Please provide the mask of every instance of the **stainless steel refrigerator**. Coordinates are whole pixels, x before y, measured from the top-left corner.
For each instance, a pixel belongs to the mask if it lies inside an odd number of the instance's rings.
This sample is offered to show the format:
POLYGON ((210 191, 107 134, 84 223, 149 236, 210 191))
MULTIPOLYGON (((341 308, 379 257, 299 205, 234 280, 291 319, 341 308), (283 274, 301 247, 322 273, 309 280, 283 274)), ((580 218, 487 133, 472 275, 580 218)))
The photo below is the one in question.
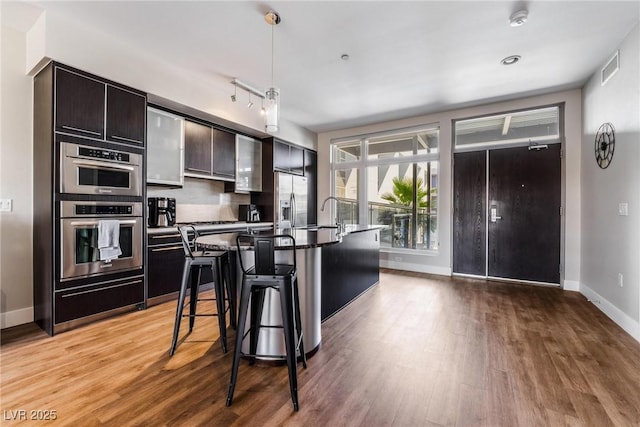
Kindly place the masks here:
POLYGON ((282 228, 303 227, 307 225, 308 196, 307 177, 294 175, 281 172, 274 172, 274 189, 275 223, 278 228, 282 228))

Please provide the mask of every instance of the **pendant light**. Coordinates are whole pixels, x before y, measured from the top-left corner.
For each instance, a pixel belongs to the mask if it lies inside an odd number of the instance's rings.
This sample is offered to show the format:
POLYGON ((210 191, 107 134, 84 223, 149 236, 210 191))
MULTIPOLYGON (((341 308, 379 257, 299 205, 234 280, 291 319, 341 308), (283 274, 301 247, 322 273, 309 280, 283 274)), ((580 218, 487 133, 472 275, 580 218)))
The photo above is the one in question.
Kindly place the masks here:
POLYGON ((278 132, 279 128, 279 114, 280 90, 274 86, 274 28, 281 22, 281 18, 275 11, 271 10, 265 14, 265 19, 268 24, 272 26, 271 42, 271 86, 265 92, 264 106, 265 110, 265 129, 267 133, 271 133, 278 132))

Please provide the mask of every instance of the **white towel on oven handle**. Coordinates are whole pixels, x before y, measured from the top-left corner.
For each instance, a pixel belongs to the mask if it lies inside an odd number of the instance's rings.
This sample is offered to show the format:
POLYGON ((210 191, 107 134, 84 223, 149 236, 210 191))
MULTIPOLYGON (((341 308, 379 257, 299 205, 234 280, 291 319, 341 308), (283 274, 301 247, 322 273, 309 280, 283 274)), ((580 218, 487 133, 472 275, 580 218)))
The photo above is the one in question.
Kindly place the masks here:
POLYGON ((108 262, 122 254, 122 252, 119 244, 120 224, 119 220, 98 220, 98 248, 100 252, 100 260, 108 262))

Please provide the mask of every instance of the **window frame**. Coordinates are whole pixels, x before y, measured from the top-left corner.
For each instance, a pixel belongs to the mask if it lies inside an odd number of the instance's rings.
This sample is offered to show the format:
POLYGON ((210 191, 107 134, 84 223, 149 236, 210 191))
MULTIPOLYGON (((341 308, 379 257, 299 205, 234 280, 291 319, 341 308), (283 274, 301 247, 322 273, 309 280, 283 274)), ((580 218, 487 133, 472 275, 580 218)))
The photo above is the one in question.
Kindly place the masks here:
MULTIPOLYGON (((330 144, 331 148, 330 153, 330 195, 335 197, 335 175, 337 170, 357 170, 358 188, 358 224, 363 225, 369 225, 368 210, 368 193, 367 168, 374 166, 407 165, 416 165, 427 162, 437 162, 440 169, 440 144, 441 140, 440 136, 441 128, 439 121, 416 126, 401 128, 331 139, 330 144), (410 156, 379 159, 369 159, 369 140, 375 138, 392 137, 414 133, 436 131, 438 135, 438 150, 434 153, 414 154, 410 156), (358 141, 360 146, 360 159, 353 161, 335 163, 335 148, 342 146, 353 146, 358 141)), ((429 254, 438 254, 440 245, 438 241, 435 249, 393 248, 381 247, 380 250, 384 252, 418 254, 424 253, 429 254)), ((440 197, 437 196, 435 210, 438 215, 440 211, 440 197)), ((330 215, 334 219, 336 214, 335 204, 331 204, 330 215)))

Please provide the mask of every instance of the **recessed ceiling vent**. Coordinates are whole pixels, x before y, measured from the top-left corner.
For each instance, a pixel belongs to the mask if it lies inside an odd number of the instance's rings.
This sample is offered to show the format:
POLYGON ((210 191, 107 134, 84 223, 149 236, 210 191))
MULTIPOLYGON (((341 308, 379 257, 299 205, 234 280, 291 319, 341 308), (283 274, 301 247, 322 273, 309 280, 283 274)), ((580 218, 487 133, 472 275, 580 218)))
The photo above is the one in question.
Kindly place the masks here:
POLYGON ((613 56, 601 70, 601 86, 608 82, 619 69, 619 50, 617 50, 613 56))

